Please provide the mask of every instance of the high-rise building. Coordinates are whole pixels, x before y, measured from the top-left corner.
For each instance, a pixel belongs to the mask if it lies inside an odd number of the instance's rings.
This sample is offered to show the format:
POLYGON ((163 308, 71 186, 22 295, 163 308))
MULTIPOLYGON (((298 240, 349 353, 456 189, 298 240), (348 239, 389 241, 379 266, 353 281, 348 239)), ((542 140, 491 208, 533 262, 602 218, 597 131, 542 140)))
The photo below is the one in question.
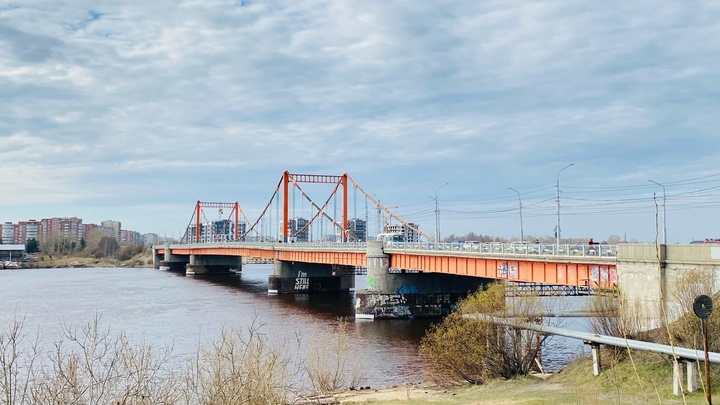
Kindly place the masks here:
MULTIPOLYGON (((212 243, 234 241, 235 239, 235 229, 234 222, 228 219, 223 220, 211 221, 204 223, 202 223, 200 227, 200 243, 212 243)), ((196 225, 192 224, 188 229, 188 236, 191 242, 196 242, 196 225)), ((238 224, 238 238, 241 238, 245 232, 246 224, 242 222, 238 224)))
POLYGON ((348 227, 348 241, 358 241, 362 242, 367 240, 367 225, 366 221, 357 218, 355 219, 348 220, 347 229, 348 227))
POLYGON ((124 243, 123 236, 121 226, 121 222, 112 220, 105 220, 101 222, 100 228, 108 232, 115 238, 118 243, 124 243))
POLYGON ((417 231, 411 228, 419 229, 419 226, 413 223, 408 223, 407 226, 403 224, 389 225, 386 226, 386 233, 396 233, 401 234, 405 237, 405 241, 410 242, 416 242, 420 241, 420 237, 417 231))
POLYGON ((288 221, 288 234, 291 241, 302 242, 306 242, 310 240, 309 226, 305 227, 308 223, 307 219, 301 218, 295 218, 288 221))
POLYGON ((15 240, 14 235, 14 226, 12 222, 6 222, 0 226, 2 226, 2 237, 1 235, 2 240, 2 244, 13 244, 15 240))
POLYGON ((138 244, 144 244, 143 237, 139 232, 135 231, 128 230, 124 230, 122 231, 123 235, 122 239, 123 239, 124 243, 129 244, 135 245, 138 244))
POLYGON ((28 240, 34 239, 38 242, 39 236, 42 232, 42 228, 41 223, 33 219, 32 220, 18 222, 18 227, 15 235, 16 241, 15 239, 14 243, 19 244, 26 244, 28 240))
POLYGON ((47 219, 43 219, 40 221, 42 225, 39 241, 41 243, 52 237, 59 237, 71 243, 79 243, 85 236, 85 228, 82 223, 82 220, 73 215, 69 217, 61 218, 56 217, 47 219))

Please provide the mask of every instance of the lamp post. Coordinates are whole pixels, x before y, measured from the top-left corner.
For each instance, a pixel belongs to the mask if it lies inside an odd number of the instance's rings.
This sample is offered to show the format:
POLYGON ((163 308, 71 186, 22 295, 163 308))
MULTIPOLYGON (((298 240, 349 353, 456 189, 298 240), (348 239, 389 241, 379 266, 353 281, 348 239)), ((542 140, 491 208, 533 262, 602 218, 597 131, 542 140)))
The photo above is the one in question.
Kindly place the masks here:
POLYGON ((657 182, 652 180, 648 180, 648 181, 661 187, 663 191, 663 244, 667 244, 667 240, 666 219, 666 197, 665 186, 657 182))
POLYGON ((440 219, 439 215, 440 213, 438 199, 438 191, 445 186, 449 185, 449 183, 445 183, 437 188, 434 197, 429 197, 434 199, 435 205, 435 218, 436 222, 435 233, 435 243, 440 243, 440 219))
POLYGON ((519 202, 519 206, 520 226, 520 232, 521 236, 520 241, 524 241, 523 225, 522 214, 522 205, 521 196, 519 192, 513 188, 511 186, 507 188, 517 193, 519 202))
POLYGON ((557 198, 557 214, 556 237, 556 249, 555 253, 557 254, 559 252, 560 240, 561 236, 560 221, 560 192, 559 179, 561 172, 575 164, 571 163, 561 169, 558 173, 556 178, 557 198))

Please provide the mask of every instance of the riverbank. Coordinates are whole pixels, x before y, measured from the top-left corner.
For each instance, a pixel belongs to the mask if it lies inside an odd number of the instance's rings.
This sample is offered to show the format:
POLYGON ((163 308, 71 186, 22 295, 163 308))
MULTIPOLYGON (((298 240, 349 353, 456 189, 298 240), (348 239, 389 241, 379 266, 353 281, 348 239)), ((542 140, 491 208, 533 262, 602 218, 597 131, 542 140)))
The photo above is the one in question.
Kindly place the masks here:
POLYGON ((119 260, 115 258, 99 258, 63 255, 41 255, 28 262, 21 263, 21 268, 112 268, 116 267, 133 268, 149 268, 153 267, 153 262, 152 253, 148 252, 143 252, 127 260, 119 260))
MULTIPOLYGON (((592 360, 584 358, 574 361, 558 373, 530 376, 507 380, 494 380, 482 385, 463 385, 447 388, 421 384, 410 384, 378 389, 347 391, 336 395, 336 404, 373 404, 377 405, 438 404, 460 405, 521 404, 632 404, 649 403, 698 405, 707 403, 701 385, 699 391, 678 396, 672 395, 672 362, 661 354, 633 353, 635 364, 628 359, 614 367, 606 367, 599 376, 592 375, 592 360)), ((717 372, 711 372, 714 387, 719 376, 717 372)))

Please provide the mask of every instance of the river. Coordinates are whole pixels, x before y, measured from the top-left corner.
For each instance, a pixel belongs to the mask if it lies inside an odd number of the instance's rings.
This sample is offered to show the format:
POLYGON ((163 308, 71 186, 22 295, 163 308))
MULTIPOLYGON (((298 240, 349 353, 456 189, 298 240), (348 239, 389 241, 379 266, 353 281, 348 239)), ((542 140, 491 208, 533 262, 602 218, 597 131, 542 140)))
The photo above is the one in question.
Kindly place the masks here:
MULTIPOLYGON (((10 322, 22 319, 24 336, 31 342, 39 334, 42 344, 48 347, 61 338, 64 326, 80 326, 100 317, 100 326, 114 334, 124 332, 133 343, 146 342, 154 348, 171 347, 176 359, 192 358, 200 345, 208 348, 210 343, 218 339, 223 329, 243 330, 254 323, 276 343, 285 345, 289 350, 303 350, 291 342, 303 341, 313 337, 328 338, 339 317, 347 317, 352 343, 352 360, 363 369, 363 386, 381 387, 424 380, 422 363, 418 356, 418 342, 432 322, 427 320, 387 320, 381 321, 353 320, 353 294, 267 296, 268 277, 272 272, 272 265, 244 265, 242 274, 216 277, 196 277, 146 268, 32 269, 0 271, 0 333, 5 333, 10 322)), ((543 364, 547 371, 556 371, 578 354, 586 351, 581 342, 562 338, 551 338, 543 354, 543 364)), ((565 318, 563 326, 577 330, 587 330, 584 321, 577 318, 565 318)), ((564 307, 576 309, 582 297, 561 297, 564 307)), ((356 282, 358 289, 366 286, 364 276, 358 276, 356 282)))

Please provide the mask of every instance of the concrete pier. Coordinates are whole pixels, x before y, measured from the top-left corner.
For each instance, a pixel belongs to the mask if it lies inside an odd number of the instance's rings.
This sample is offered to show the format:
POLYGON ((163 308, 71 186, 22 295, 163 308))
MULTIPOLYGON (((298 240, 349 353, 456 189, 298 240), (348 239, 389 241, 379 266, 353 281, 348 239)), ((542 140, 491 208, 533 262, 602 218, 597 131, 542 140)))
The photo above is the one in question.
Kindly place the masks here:
POLYGON ((356 291, 355 318, 373 319, 378 318, 402 318, 441 317, 450 313, 459 299, 463 298, 488 283, 490 279, 466 277, 448 274, 414 272, 390 269, 390 260, 383 250, 383 242, 369 241, 367 245, 367 289, 356 291))
POLYGON ((186 275, 221 274, 236 273, 242 271, 242 257, 238 256, 198 255, 190 255, 189 259, 189 263, 187 263, 185 270, 186 275))
POLYGON ((322 264, 284 261, 276 260, 273 266, 273 275, 270 276, 268 282, 268 294, 318 293, 327 292, 349 292, 354 290, 355 286, 355 278, 354 274, 347 274, 344 272, 338 272, 337 267, 329 264, 322 264))
POLYGON ((190 259, 188 255, 172 255, 170 247, 166 244, 164 247, 164 252, 163 259, 158 262, 158 268, 171 271, 184 272, 188 263, 190 259))

